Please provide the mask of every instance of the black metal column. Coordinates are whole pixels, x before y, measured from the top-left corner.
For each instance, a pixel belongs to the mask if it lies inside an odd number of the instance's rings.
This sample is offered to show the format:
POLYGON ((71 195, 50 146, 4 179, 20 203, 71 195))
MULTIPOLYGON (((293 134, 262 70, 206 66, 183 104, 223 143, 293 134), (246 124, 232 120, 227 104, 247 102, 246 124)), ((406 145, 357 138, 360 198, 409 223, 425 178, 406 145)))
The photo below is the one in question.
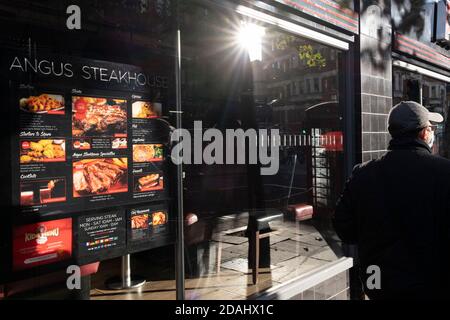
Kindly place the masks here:
MULTIPOLYGON (((182 163, 177 165, 177 221, 176 226, 177 224, 176 251, 176 266, 175 270, 176 274, 176 296, 177 300, 185 300, 185 273, 184 250, 184 225, 183 202, 183 170, 182 163)), ((182 129, 182 117, 181 94, 181 32, 178 28, 176 36, 176 59, 175 63, 176 83, 176 129, 182 129)))

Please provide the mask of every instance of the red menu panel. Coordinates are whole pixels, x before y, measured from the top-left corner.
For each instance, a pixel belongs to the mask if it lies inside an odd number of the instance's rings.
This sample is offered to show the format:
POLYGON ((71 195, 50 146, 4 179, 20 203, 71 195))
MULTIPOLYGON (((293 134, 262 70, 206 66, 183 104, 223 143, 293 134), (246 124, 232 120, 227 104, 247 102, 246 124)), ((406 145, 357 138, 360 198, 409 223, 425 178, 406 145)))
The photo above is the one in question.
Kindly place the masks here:
POLYGON ((72 218, 37 223, 16 227, 13 231, 13 269, 16 271, 65 260, 72 256, 72 218))

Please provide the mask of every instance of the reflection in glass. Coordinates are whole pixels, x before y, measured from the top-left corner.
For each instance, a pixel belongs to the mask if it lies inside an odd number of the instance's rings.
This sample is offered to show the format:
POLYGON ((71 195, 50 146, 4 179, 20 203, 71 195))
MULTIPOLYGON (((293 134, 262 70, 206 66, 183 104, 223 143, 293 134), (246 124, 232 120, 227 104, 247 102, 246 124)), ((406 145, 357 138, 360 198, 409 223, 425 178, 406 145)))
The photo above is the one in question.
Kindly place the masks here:
POLYGON ((443 124, 439 124, 435 133, 436 140, 433 149, 433 153, 449 158, 450 143, 449 132, 448 112, 450 104, 448 84, 443 81, 428 77, 421 74, 409 71, 398 67, 393 67, 393 101, 394 105, 402 101, 412 100, 422 104, 432 112, 437 112, 444 116, 445 120, 443 124))
POLYGON ((339 64, 342 53, 325 45, 287 33, 273 26, 211 8, 192 6, 182 19, 183 87, 183 126, 194 134, 194 121, 201 120, 203 125, 201 134, 209 128, 215 128, 224 133, 226 129, 278 129, 280 134, 279 173, 269 176, 260 175, 260 165, 213 165, 197 164, 183 166, 186 172, 184 200, 185 216, 196 217, 196 223, 186 223, 187 276, 190 289, 187 297, 194 300, 205 296, 205 278, 219 284, 218 290, 225 290, 243 298, 271 286, 276 282, 283 282, 337 258, 340 253, 330 222, 330 216, 343 183, 343 139, 341 103, 339 93, 339 64), (255 264, 259 264, 258 286, 255 286, 255 264), (259 250, 255 253, 255 242, 259 242, 259 250))

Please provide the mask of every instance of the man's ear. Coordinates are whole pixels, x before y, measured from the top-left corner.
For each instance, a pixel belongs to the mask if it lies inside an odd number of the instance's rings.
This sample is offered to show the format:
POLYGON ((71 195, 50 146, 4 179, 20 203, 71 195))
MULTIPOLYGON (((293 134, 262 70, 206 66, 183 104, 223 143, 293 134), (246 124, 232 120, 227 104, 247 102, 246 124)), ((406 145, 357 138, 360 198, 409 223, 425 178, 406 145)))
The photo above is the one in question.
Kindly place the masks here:
POLYGON ((428 137, 428 135, 427 128, 423 128, 423 129, 419 131, 418 138, 424 141, 427 141, 428 137))

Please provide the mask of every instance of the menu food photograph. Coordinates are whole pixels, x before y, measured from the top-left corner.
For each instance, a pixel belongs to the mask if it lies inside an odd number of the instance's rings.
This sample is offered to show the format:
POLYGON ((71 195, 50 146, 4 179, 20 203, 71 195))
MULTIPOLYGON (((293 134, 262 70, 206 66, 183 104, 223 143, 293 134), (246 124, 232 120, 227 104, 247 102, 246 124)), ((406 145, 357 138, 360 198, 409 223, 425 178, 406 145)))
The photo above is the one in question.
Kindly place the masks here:
POLYGON ((112 149, 127 149, 128 145, 127 139, 125 138, 117 138, 112 141, 112 149))
POLYGON ((35 96, 31 96, 25 97, 20 99, 20 109, 24 112, 38 114, 46 114, 65 115, 65 104, 63 95, 45 94, 46 93, 35 96))
POLYGON ((161 117, 162 111, 161 104, 159 103, 154 103, 147 101, 137 101, 132 104, 132 117, 138 119, 149 119, 161 117))
POLYGON ((60 178, 56 178, 51 180, 36 180, 20 183, 20 202, 21 206, 28 206, 61 202, 65 202, 67 198, 66 195, 66 182, 64 177, 60 178))
POLYGON ((143 214, 141 215, 135 215, 131 217, 131 227, 133 230, 140 229, 144 229, 148 228, 149 222, 149 215, 147 214, 143 214))
POLYGON ((157 211, 152 214, 152 224, 154 227, 164 225, 167 223, 167 216, 166 212, 162 211, 157 211))
POLYGON ((133 161, 138 163, 143 162, 149 162, 162 161, 163 159, 163 153, 164 153, 162 144, 140 144, 138 145, 133 145, 133 161))
POLYGON ((65 140, 61 139, 45 139, 41 140, 23 140, 20 145, 20 162, 21 164, 41 162, 65 162, 66 156, 65 140))
POLYGON ((160 173, 149 173, 151 174, 139 175, 135 176, 134 187, 134 191, 137 192, 144 192, 162 190, 164 189, 164 178, 162 174, 160 173))
POLYGON ((100 158, 98 159, 85 159, 73 163, 73 195, 75 198, 102 194, 107 194, 127 192, 128 190, 127 178, 128 174, 128 158, 100 158))
POLYGON ((90 150, 91 148, 91 143, 92 145, 91 139, 76 139, 74 140, 73 141, 73 149, 76 150, 90 150))
POLYGON ((120 99, 101 98, 91 97, 82 97, 74 96, 72 99, 72 111, 73 115, 72 120, 72 133, 74 137, 96 137, 101 136, 126 137, 127 133, 127 101, 120 99))

